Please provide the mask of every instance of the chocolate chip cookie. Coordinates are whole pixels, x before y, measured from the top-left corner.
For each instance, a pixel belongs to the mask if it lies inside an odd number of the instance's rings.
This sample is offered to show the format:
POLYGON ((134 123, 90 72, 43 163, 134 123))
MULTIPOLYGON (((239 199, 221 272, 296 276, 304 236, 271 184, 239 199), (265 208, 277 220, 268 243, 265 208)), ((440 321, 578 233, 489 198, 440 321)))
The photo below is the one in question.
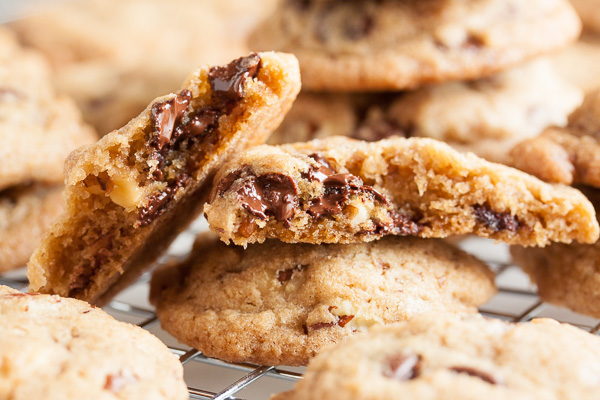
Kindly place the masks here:
POLYGON ((64 160, 73 149, 96 140, 96 133, 82 122, 81 115, 71 99, 56 94, 52 86, 50 68, 39 53, 20 47, 12 33, 3 28, 0 31, 0 139, 2 143, 0 147, 0 190, 25 183, 38 182, 60 184, 63 179, 63 168, 64 160))
POLYGON ((583 100, 582 91, 559 76, 547 58, 533 61, 479 80, 463 82, 452 82, 427 86, 412 92, 372 94, 320 93, 302 93, 281 126, 268 141, 274 144, 297 142, 329 136, 344 135, 364 140, 375 141, 394 135, 429 137, 444 141, 462 151, 470 151, 491 161, 507 162, 508 151, 520 141, 537 135, 550 125, 565 126, 568 116, 583 100))
POLYGON ((595 399, 600 389, 600 338, 573 326, 548 319, 535 319, 528 323, 513 324, 476 315, 459 315, 431 313, 415 318, 408 322, 379 327, 324 350, 310 362, 305 374, 292 391, 273 396, 271 400, 336 399, 382 399, 401 398, 427 400, 456 399, 595 399))
POLYGON ((249 46, 256 50, 276 50, 293 52, 300 59, 304 87, 314 90, 379 90, 415 88, 425 83, 455 80, 476 79, 564 45, 575 39, 580 33, 580 22, 573 8, 567 0, 504 1, 494 0, 359 1, 285 0, 273 16, 262 25, 250 39, 249 46))
POLYGON ((153 399, 178 400, 189 399, 183 377, 183 370, 176 356, 172 354, 160 340, 141 328, 117 321, 101 310, 81 301, 57 296, 21 293, 5 286, 0 286, 0 366, 2 373, 0 384, 0 398, 17 400, 36 399, 60 400, 65 399, 153 399))
POLYGON ((190 71, 200 65, 224 63, 248 51, 244 43, 249 30, 274 7, 273 0, 261 0, 260 4, 239 1, 153 0, 87 0, 81 1, 53 2, 42 11, 39 3, 29 18, 23 18, 10 25, 18 32, 21 41, 40 50, 50 59, 56 70, 56 83, 59 90, 75 98, 87 121, 93 124, 102 135, 124 125, 143 110, 155 97, 177 90, 190 71))
POLYGON ((124 127, 107 135, 94 145, 83 148, 71 154, 66 165, 66 190, 67 210, 33 255, 27 267, 31 290, 85 299, 93 303, 102 303, 134 278, 156 258, 201 210, 215 172, 229 157, 247 147, 264 141, 283 118, 300 88, 298 64, 294 56, 281 53, 254 53, 223 66, 199 68, 190 75, 179 92, 155 99, 143 112, 124 127))
POLYGON ((81 114, 71 99, 56 94, 52 86, 50 69, 43 57, 37 52, 21 47, 11 32, 2 27, 0 31, 0 143, 0 240, 0 272, 24 266, 42 235, 61 211, 63 204, 60 194, 63 177, 64 160, 74 148, 97 140, 95 132, 82 122, 81 114))
MULTIPOLYGON (((565 307, 582 314, 600 318, 600 241, 593 244, 573 244, 569 245, 553 244, 542 249, 524 248, 517 246, 511 246, 511 253, 516 264, 520 266, 529 276, 532 282, 536 284, 539 297, 546 302, 565 307)), ((579 187, 594 205, 597 211, 597 218, 600 208, 600 190, 587 187, 579 187)))
POLYGON ((547 181, 568 184, 578 183, 600 188, 600 89, 587 95, 582 105, 570 115, 568 125, 564 128, 549 128, 537 137, 523 141, 511 149, 512 165, 520 169, 547 181))
POLYGON ((226 246, 211 235, 199 237, 190 258, 180 265, 167 267, 155 273, 152 283, 151 299, 157 305, 157 314, 163 327, 180 341, 202 351, 205 355, 235 362, 248 362, 266 365, 305 365, 321 348, 344 339, 371 326, 405 320, 431 310, 450 312, 475 312, 475 307, 486 302, 495 292, 494 275, 481 261, 438 239, 429 239, 389 237, 375 242, 346 245, 285 244, 275 240, 251 245, 245 250, 237 246, 226 246))
POLYGON ((60 215, 64 208, 64 202, 62 196, 62 186, 29 185, 22 185, 0 192, 0 272, 6 271, 20 267, 24 267, 38 244, 42 239, 45 232, 60 215))
POLYGON ((600 319, 600 242, 591 245, 575 244, 568 245, 556 244, 543 248, 524 248, 516 246, 511 246, 511 253, 516 264, 520 266, 537 286, 540 298, 547 302, 569 308, 574 311, 592 316, 600 319))
POLYGON ((217 174, 211 197, 204 210, 211 229, 225 241, 243 245, 275 237, 286 242, 329 243, 349 243, 375 240, 387 234, 435 237, 471 233, 511 243, 543 246, 553 241, 594 243, 598 237, 598 228, 593 207, 579 191, 565 186, 550 185, 515 169, 485 161, 471 154, 461 154, 443 143, 427 138, 393 138, 370 143, 342 137, 333 137, 309 142, 278 146, 259 146, 242 153, 225 165, 217 174))

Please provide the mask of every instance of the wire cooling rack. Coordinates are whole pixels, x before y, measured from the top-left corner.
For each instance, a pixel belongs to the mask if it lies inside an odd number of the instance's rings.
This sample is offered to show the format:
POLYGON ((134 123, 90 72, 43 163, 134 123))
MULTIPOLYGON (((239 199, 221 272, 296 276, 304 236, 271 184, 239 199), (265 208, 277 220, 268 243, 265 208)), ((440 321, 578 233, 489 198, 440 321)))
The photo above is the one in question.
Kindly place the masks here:
MULTIPOLYGON (((161 330, 153 309, 147 301, 150 276, 149 272, 143 276, 133 285, 103 309, 118 319, 135 324, 151 332, 164 341, 171 351, 179 356, 184 368, 186 380, 191 399, 266 399, 272 394, 291 389, 295 381, 301 379, 303 368, 279 368, 246 364, 234 364, 206 357, 196 350, 182 345, 165 332, 161 330)), ((542 302, 524 273, 511 264, 507 246, 478 238, 469 238, 460 242, 461 247, 485 261, 497 274, 496 282, 500 291, 497 295, 480 308, 480 312, 487 316, 515 322, 527 321, 535 317, 548 317, 577 326, 594 334, 600 334, 600 320, 577 314, 563 308, 556 307, 542 302)), ((187 231, 178 238, 167 254, 158 264, 184 259, 189 250, 197 233, 206 229, 204 222, 198 221, 187 231)), ((8 285, 23 290, 27 284, 23 271, 0 276, 0 284, 8 285)))

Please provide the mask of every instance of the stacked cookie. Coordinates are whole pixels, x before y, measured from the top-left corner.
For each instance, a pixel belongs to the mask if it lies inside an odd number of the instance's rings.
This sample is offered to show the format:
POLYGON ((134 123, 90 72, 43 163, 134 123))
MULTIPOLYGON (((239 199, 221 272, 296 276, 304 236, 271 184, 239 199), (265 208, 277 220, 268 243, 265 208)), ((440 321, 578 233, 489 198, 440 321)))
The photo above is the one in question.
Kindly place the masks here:
POLYGON ((454 234, 472 233, 511 243, 542 246, 554 241, 590 243, 598 239, 598 226, 592 205, 578 190, 549 185, 520 171, 459 152, 435 140, 423 138, 394 138, 371 143, 340 137, 279 146, 262 145, 241 153, 224 165, 214 179, 212 193, 203 210, 211 228, 222 240, 246 247, 227 247, 210 238, 200 237, 191 256, 184 263, 163 268, 153 276, 151 296, 163 328, 188 345, 194 346, 209 356, 237 362, 302 365, 323 348, 375 325, 405 321, 430 310, 448 313, 473 311, 494 293, 493 277, 484 265, 439 239, 454 234))
POLYGON ((305 90, 289 117, 271 139, 271 143, 287 143, 334 135, 344 135, 371 141, 395 135, 431 137, 448 142, 460 150, 471 151, 492 161, 505 162, 508 151, 517 141, 536 135, 549 125, 564 125, 567 116, 581 101, 581 91, 558 75, 548 60, 539 57, 567 44, 579 36, 580 22, 567 0, 524 2, 490 0, 405 2, 392 0, 351 2, 314 0, 310 1, 289 0, 281 3, 275 14, 253 36, 249 46, 254 49, 274 49, 293 52, 299 57, 305 90))
POLYGON ((9 31, 2 29, 0 35, 0 135, 2 142, 0 154, 0 272, 24 266, 44 232, 63 209, 61 194, 62 186, 62 171, 64 160, 73 149, 96 139, 95 132, 82 122, 80 113, 70 98, 57 95, 52 87, 49 67, 41 55, 31 50, 23 49, 9 31))
MULTIPOLYGON (((517 167, 550 182, 558 182, 570 185, 574 184, 586 194, 596 208, 597 214, 600 209, 600 145, 598 136, 600 131, 600 90, 587 95, 583 105, 570 116, 568 125, 564 128, 549 128, 539 137, 522 142, 512 150, 513 164, 517 167)), ((544 301, 567 307, 577 312, 600 318, 598 281, 600 281, 600 242, 588 245, 578 244, 562 245, 554 244, 545 248, 535 249, 513 247, 511 251, 515 260, 529 275, 537 285, 540 296, 544 301)))

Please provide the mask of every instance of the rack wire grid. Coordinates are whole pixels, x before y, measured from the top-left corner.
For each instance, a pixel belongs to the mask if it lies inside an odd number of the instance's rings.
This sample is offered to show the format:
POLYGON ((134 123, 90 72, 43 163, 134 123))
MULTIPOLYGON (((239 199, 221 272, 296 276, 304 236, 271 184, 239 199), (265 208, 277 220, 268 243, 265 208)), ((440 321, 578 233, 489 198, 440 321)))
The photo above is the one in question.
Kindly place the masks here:
MULTIPOLYGON (((275 393, 291 389, 295 381, 302 378, 303 368, 262 366, 248 364, 230 363, 206 357, 199 351, 181 344, 165 332, 161 330, 152 306, 148 302, 150 273, 146 273, 137 282, 127 289, 103 309, 119 320, 135 324, 151 332, 163 340, 172 352, 179 356, 184 367, 185 377, 191 399, 264 399, 275 393)), ((483 315, 514 322, 527 321, 536 317, 548 317, 572 324, 597 335, 600 333, 600 320, 575 313, 543 302, 538 298, 535 288, 521 270, 512 264, 508 250, 508 246, 479 238, 468 238, 459 242, 460 247, 482 259, 496 272, 496 282, 499 290, 497 295, 479 309, 483 315)), ((208 229, 202 220, 198 220, 175 241, 165 256, 158 261, 158 265, 183 259, 189 252, 197 233, 208 229)), ((8 285, 21 290, 26 288, 27 281, 22 270, 0 276, 0 284, 8 285)))

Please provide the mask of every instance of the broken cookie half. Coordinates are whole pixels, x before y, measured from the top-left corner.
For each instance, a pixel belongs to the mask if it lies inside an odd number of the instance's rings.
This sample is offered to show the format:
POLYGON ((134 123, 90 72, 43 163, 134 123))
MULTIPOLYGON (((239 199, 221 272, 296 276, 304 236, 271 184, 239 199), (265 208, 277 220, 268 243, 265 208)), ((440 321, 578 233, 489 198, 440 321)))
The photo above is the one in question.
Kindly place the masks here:
POLYGON ((28 270, 31 290, 83 299, 93 303, 104 303, 149 266, 157 257, 202 209, 213 175, 228 158, 246 147, 264 142, 281 121, 300 89, 299 67, 294 56, 281 53, 257 53, 238 59, 225 66, 203 67, 193 72, 184 83, 180 92, 155 99, 143 112, 124 127, 109 134, 93 145, 81 148, 71 154, 66 164, 67 210, 62 218, 45 238, 30 260, 28 270))
POLYGON ((204 208, 211 229, 223 239, 241 245, 277 238, 286 242, 329 243, 350 243, 374 240, 387 234, 438 237, 469 233, 526 246, 543 246, 553 241, 593 243, 598 237, 598 227, 593 206, 579 191, 562 185, 550 185, 515 169, 486 161, 471 154, 461 154, 443 143, 427 138, 394 138, 368 143, 341 137, 331 137, 326 139, 280 146, 259 146, 239 155, 220 170, 216 177, 211 198, 204 208))

